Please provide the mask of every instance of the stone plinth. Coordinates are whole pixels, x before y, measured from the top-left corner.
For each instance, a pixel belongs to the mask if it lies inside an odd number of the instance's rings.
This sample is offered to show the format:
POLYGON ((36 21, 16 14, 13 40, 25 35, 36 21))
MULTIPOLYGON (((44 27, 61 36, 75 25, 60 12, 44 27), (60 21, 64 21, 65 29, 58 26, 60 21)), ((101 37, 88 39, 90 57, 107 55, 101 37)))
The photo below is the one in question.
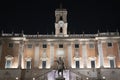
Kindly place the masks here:
POLYGON ((65 80, 65 78, 63 77, 60 77, 56 78, 56 80, 65 80))

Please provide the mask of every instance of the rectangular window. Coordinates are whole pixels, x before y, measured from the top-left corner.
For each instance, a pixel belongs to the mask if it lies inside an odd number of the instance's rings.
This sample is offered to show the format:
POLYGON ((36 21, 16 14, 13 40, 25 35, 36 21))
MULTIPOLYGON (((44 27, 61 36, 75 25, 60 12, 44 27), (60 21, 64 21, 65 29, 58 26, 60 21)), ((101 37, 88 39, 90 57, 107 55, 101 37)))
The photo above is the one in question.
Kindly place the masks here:
POLYGON ((79 48, 79 44, 75 44, 75 48, 79 48))
POLYGON ((10 60, 6 60, 6 63, 5 68, 11 68, 12 64, 12 61, 10 60))
POLYGON ((47 45, 45 44, 43 44, 43 48, 47 48, 47 45))
POLYGON ((28 48, 32 48, 32 44, 28 44, 27 46, 28 48))
POLYGON ((42 61, 42 68, 46 68, 46 61, 42 61))
POLYGON ((110 42, 107 43, 108 47, 112 47, 112 43, 110 42))
POLYGON ((26 64, 26 69, 31 69, 31 61, 27 61, 26 64))
POLYGON ((76 68, 79 68, 79 61, 76 61, 76 68))
POLYGON ((59 44, 59 48, 63 48, 63 44, 59 44))
POLYGON ((91 68, 95 68, 95 61, 91 61, 91 68))
POLYGON ((110 60, 110 68, 114 68, 115 67, 114 64, 114 60, 110 60))
POLYGON ((94 48, 94 44, 89 44, 90 49, 91 48, 94 48))
POLYGON ((13 43, 9 43, 8 47, 11 48, 13 48, 13 43))

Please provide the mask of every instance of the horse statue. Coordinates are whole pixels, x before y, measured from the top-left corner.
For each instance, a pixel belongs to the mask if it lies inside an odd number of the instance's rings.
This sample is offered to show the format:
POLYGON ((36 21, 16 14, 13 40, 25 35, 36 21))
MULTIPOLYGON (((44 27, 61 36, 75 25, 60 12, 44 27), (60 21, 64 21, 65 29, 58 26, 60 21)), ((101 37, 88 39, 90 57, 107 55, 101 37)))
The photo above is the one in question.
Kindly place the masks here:
POLYGON ((58 60, 56 60, 56 61, 58 65, 57 67, 58 69, 58 76, 60 76, 60 71, 61 73, 62 78, 63 76, 63 71, 65 68, 64 67, 64 63, 61 57, 60 56, 58 60))

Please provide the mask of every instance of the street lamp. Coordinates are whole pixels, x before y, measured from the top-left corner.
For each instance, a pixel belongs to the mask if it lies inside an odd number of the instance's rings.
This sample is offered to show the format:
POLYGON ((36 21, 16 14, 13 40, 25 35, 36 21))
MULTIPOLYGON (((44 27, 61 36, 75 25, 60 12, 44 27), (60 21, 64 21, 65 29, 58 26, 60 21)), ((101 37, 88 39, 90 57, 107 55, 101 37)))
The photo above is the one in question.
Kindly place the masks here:
POLYGON ((87 77, 86 79, 88 80, 90 78, 87 77))
POLYGON ((105 80, 105 76, 101 77, 104 79, 102 80, 105 80))
POLYGON ((18 80, 18 77, 16 77, 16 80, 18 80))
POLYGON ((35 80, 35 78, 32 79, 35 80))

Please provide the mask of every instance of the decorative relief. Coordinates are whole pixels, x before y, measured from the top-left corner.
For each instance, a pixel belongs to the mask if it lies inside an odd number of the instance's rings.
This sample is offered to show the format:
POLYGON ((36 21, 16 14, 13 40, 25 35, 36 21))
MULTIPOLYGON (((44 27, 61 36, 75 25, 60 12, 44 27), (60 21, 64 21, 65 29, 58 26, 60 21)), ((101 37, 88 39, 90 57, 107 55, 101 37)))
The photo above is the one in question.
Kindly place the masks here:
POLYGON ((47 56, 46 50, 44 50, 42 56, 42 58, 46 58, 47 56))
POLYGON ((80 58, 79 53, 77 50, 74 55, 74 57, 78 58, 79 56, 80 58))

